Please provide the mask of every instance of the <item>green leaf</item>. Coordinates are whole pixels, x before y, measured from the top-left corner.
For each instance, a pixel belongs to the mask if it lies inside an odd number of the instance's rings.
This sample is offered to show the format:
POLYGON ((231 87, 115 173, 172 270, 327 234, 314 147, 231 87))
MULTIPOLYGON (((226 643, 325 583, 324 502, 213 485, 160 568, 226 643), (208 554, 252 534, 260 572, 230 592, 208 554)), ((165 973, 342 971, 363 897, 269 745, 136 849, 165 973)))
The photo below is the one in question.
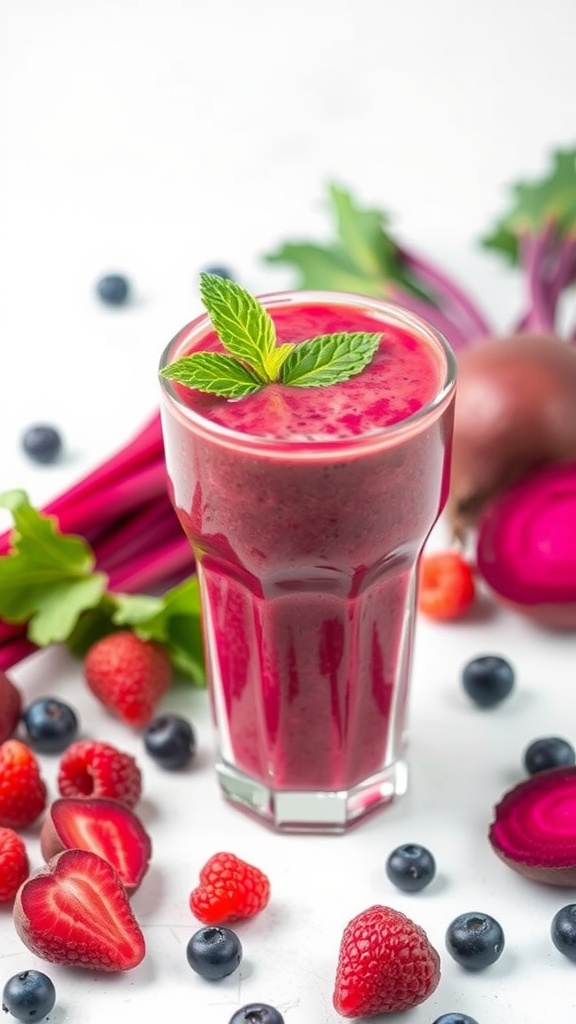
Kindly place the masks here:
POLYGON ((395 248, 394 244, 383 228, 387 219, 385 214, 378 209, 363 208, 355 202, 350 192, 332 183, 328 189, 336 220, 338 236, 341 246, 356 268, 364 274, 368 280, 380 281, 389 275, 390 265, 395 248))
POLYGON ((182 357, 162 370, 161 375, 191 388, 229 398, 243 397, 257 391, 262 385, 262 380, 250 369, 230 355, 211 352, 198 352, 191 355, 182 357))
POLYGON ((106 590, 107 576, 102 573, 95 573, 85 578, 53 584, 49 587, 45 587, 36 593, 36 608, 29 621, 27 633, 30 640, 40 647, 59 642, 65 642, 83 612, 94 607, 98 604, 106 590))
POLYGON ((201 273, 200 278, 200 292, 205 307, 224 347, 233 355, 247 364, 263 382, 270 380, 268 369, 268 360, 276 344, 276 333, 273 321, 267 310, 247 291, 237 283, 213 274, 201 273))
POLYGON ((281 379, 284 384, 301 387, 324 387, 341 382, 359 373, 369 363, 377 349, 382 336, 381 334, 343 332, 338 334, 318 336, 299 345, 288 355, 281 369, 281 379))
POLYGON ((345 251, 333 246, 324 247, 311 243, 295 243, 287 242, 275 252, 265 256, 266 262, 292 265, 298 274, 297 287, 304 289, 340 291, 380 298, 385 295, 385 284, 379 277, 367 277, 365 273, 356 267, 345 251))

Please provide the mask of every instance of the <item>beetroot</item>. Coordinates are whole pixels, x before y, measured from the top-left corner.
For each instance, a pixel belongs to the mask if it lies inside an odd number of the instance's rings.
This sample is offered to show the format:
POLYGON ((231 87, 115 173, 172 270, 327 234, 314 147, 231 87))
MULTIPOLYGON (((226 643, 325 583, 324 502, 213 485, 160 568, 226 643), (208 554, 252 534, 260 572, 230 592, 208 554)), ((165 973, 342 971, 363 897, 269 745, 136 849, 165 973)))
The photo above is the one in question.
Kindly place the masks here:
POLYGON ((530 879, 554 886, 571 887, 576 885, 576 766, 549 769, 527 778, 505 794, 495 808, 495 816, 489 831, 489 840, 495 852, 509 867, 530 879))
POLYGON ((494 592, 503 600, 514 605, 516 609, 543 624, 564 628, 576 628, 576 462, 541 467, 496 497, 485 508, 480 518, 477 539, 477 569, 494 592))

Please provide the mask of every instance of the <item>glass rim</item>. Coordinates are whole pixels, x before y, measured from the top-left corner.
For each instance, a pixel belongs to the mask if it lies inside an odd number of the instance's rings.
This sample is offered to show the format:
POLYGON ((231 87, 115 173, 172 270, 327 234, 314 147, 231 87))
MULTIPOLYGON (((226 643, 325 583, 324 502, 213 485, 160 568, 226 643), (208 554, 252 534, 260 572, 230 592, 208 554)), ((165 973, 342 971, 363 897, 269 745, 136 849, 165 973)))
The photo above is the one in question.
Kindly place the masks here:
MULTIPOLYGON (((318 305, 327 304, 345 307, 376 315, 378 319, 408 329, 427 340, 442 354, 446 372, 433 398, 414 413, 398 422, 373 429, 362 434, 342 438, 328 437, 307 438, 297 437, 278 438, 236 430, 211 420, 186 404, 170 379, 158 374, 164 398, 198 431, 223 443, 227 442, 236 446, 273 450, 330 451, 368 446, 368 447, 413 433, 420 423, 435 419, 448 403, 456 385, 456 359, 453 349, 443 334, 425 319, 398 304, 368 296, 339 291, 317 290, 287 290, 258 294, 258 301, 268 309, 289 305, 318 305)), ((213 330, 209 315, 205 312, 194 318, 180 329, 167 344, 161 354, 158 370, 162 370, 178 357, 177 349, 185 340, 187 347, 194 338, 200 336, 209 328, 213 330)))

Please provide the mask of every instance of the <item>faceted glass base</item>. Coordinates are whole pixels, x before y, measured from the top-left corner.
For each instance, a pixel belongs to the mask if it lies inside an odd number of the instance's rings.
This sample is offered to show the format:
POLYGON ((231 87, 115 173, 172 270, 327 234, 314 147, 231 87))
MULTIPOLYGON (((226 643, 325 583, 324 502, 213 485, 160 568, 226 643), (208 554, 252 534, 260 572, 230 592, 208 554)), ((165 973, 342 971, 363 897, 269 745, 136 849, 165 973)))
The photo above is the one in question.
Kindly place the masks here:
POLYGON ((407 762, 400 760, 348 790, 311 792, 305 791, 275 790, 223 762, 217 763, 216 768, 221 790, 229 801, 280 832, 295 833, 344 833, 360 822, 362 818, 372 814, 406 792, 408 777, 407 762))

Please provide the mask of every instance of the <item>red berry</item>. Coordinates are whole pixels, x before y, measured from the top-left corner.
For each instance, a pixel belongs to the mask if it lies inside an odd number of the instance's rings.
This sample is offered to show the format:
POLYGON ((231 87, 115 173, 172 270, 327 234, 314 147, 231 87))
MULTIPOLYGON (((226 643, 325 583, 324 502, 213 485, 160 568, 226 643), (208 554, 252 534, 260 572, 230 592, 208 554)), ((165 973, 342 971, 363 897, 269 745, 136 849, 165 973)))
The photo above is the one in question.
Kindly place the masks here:
POLYGON ((66 849, 79 849, 88 850, 99 855, 114 867, 127 891, 132 892, 137 889, 148 868, 151 852, 151 840, 140 820, 132 810, 118 801, 96 797, 65 797, 52 802, 44 819, 40 835, 41 852, 46 862, 66 849))
POLYGON ((435 991, 440 979, 440 957, 429 941, 423 929, 397 910, 389 907, 376 905, 359 914, 345 928, 341 942, 333 999, 334 1007, 342 1016, 352 1018, 404 1011, 422 1003, 435 991))
POLYGON ((423 557, 420 569, 418 604, 419 609, 422 613, 435 620, 446 621, 461 618, 468 610, 475 599, 475 587, 473 571, 469 563, 457 551, 430 554, 423 557))
POLYGON ((32 953, 50 962, 106 971, 125 971, 138 965, 146 954, 144 937, 131 909, 126 892, 115 870, 104 859, 92 852, 75 849, 65 851, 51 860, 48 865, 36 872, 25 881, 17 894, 14 906, 14 924, 19 937, 32 953))
POLYGON ((123 631, 106 636, 97 642, 89 649, 84 662, 84 674, 89 687, 93 693, 111 713, 132 727, 139 728, 145 726, 152 718, 160 700, 170 686, 172 675, 171 663, 165 651, 155 643, 143 640, 131 632, 123 631))
POLYGON ((142 782, 140 769, 133 757, 109 744, 88 740, 80 740, 70 745, 64 753, 60 761, 57 782, 59 792, 62 797, 102 797, 116 799, 130 808, 134 807, 141 795, 142 782))
POLYGON ((22 883, 29 875, 29 863, 25 844, 19 835, 11 828, 0 827, 0 902, 12 901, 22 883))
POLYGON ((22 701, 20 692, 5 673, 0 670, 0 743, 9 738, 15 730, 20 718, 22 707, 22 701))
POLYGON ((16 829, 25 828, 33 823, 45 808, 47 793, 35 755, 23 742, 11 738, 0 745, 0 826, 16 829))
POLYGON ((200 873, 200 884, 190 893, 190 906, 193 914, 206 925, 216 925, 226 922, 252 917, 264 909, 268 903, 270 896, 270 884, 266 875, 259 869, 228 852, 220 852, 213 855, 206 863, 200 873))

